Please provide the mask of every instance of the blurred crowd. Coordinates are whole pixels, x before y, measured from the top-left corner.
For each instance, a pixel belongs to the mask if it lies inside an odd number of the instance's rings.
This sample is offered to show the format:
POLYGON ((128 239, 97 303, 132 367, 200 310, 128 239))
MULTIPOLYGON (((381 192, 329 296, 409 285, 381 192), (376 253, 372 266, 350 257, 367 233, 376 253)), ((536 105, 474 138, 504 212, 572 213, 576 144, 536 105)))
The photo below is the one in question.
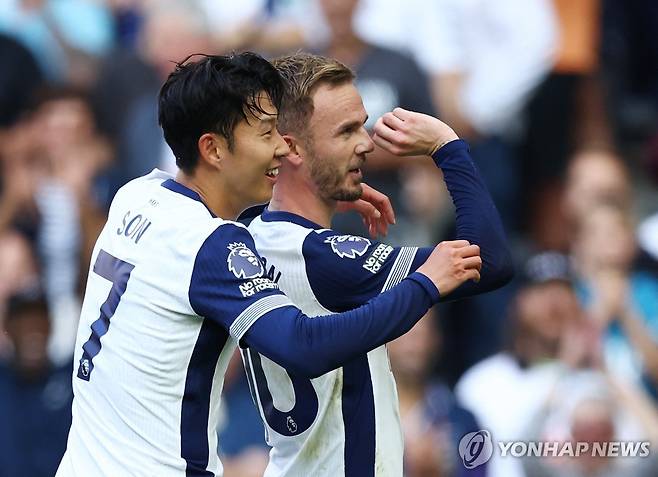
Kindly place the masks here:
MULTIPOLYGON (((439 116, 465 138, 501 213, 517 263, 516 283, 484 296, 438 306, 409 333, 387 347, 396 378, 405 437, 405 476, 410 477, 485 475, 496 477, 638 477, 658 475, 658 448, 647 458, 498 458, 470 471, 463 466, 458 444, 462 435, 485 428, 498 440, 589 442, 647 440, 658 446, 658 32, 658 3, 652 0, 74 0, 2 0, 0 8, 0 360, 0 477, 52 476, 64 451, 70 418, 72 357, 79 310, 92 247, 115 191, 126 182, 156 167, 173 172, 177 166, 157 123, 157 93, 162 82, 180 60, 191 54, 254 50, 268 57, 302 49, 334 57, 356 70, 356 83, 370 117, 367 127, 396 106, 439 116)), ((365 181, 390 196, 398 217, 386 240, 394 245, 432 245, 454 234, 453 208, 439 172, 427 158, 397 158, 377 148, 366 162, 365 181)), ((268 457, 262 429, 237 357, 225 384, 225 420, 219 432, 226 477, 261 475, 268 457)), ((365 235, 357 217, 347 214, 336 219, 335 229, 365 235)))

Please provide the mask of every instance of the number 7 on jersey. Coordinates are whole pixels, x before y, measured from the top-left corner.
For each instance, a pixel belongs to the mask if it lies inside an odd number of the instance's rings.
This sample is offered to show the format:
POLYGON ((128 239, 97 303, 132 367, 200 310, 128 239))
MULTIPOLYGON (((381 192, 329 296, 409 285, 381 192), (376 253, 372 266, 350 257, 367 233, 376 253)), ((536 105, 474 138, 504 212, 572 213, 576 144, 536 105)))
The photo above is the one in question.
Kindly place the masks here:
POLYGON ((99 318, 92 323, 90 338, 83 344, 83 353, 79 363, 77 377, 88 382, 94 367, 93 359, 101 350, 101 337, 107 333, 112 318, 126 289, 129 278, 134 266, 109 254, 101 249, 93 266, 93 272, 113 283, 106 300, 101 306, 99 318))

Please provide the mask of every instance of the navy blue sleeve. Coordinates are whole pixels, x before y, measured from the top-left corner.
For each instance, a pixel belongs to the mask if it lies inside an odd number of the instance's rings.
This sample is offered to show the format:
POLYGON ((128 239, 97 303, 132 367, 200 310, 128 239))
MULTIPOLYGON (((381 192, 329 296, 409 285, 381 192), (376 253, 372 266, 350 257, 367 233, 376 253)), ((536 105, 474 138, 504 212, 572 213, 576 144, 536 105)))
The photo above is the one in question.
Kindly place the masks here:
POLYGON ((472 244, 479 244, 482 261, 481 280, 477 283, 469 281, 450 294, 450 300, 494 290, 508 283, 513 275, 512 259, 500 216, 491 196, 479 172, 468 151, 468 146, 465 141, 457 140, 445 145, 434 154, 433 159, 443 173, 446 185, 456 209, 456 221, 457 239, 467 240, 472 244))
POLYGON ((230 223, 219 226, 206 240, 197 253, 189 290, 189 301, 194 311, 199 315, 217 322, 227 329, 236 340, 240 340, 249 327, 264 314, 274 309, 292 305, 290 301, 266 275, 262 261, 256 251, 253 239, 245 227, 230 223))
POLYGON ((392 290, 377 297, 359 308, 339 314, 309 318, 293 305, 290 301, 266 275, 261 259, 256 252, 252 237, 244 227, 227 223, 219 227, 207 238, 197 254, 189 290, 190 305, 198 315, 217 322, 227 329, 232 337, 271 359, 295 374, 308 377, 316 377, 345 364, 354 358, 406 333, 439 298, 437 289, 426 276, 415 272, 392 290))
POLYGON ((315 378, 341 366, 389 341, 396 339, 411 329, 415 324, 439 298, 437 288, 424 274, 413 273, 391 290, 379 295, 360 307, 346 312, 310 318, 297 309, 288 307, 273 311, 254 323, 245 335, 244 340, 249 347, 275 361, 293 375, 315 378))
MULTIPOLYGON (((358 236, 342 235, 330 230, 311 232, 304 241, 303 252, 309 283, 318 301, 327 309, 338 312, 354 308, 395 285, 425 262, 434 248, 393 247, 358 236)), ((483 263, 480 283, 468 281, 450 294, 441 297, 441 301, 457 299, 493 290, 507 283, 512 277, 511 259, 499 214, 487 189, 468 152, 468 145, 463 140, 455 140, 442 147, 433 157, 436 164, 442 169, 445 181, 456 209, 457 239, 463 239, 480 246, 483 263)))
MULTIPOLYGON (((442 300, 452 300, 482 293, 499 288, 511 280, 513 273, 512 261, 500 216, 488 190, 469 153, 467 143, 462 140, 455 140, 445 145, 433 155, 433 159, 443 173, 446 185, 456 209, 456 239, 463 239, 480 246, 482 262, 481 279, 478 283, 467 281, 447 296, 442 296, 442 300)), ((416 270, 429 256, 434 248, 422 248, 417 251, 411 269, 416 270)))
POLYGON ((309 283, 319 303, 329 310, 339 312, 354 308, 398 284, 409 274, 417 249, 416 247, 394 247, 362 237, 350 235, 342 235, 330 230, 310 232, 304 242, 302 251, 309 283))

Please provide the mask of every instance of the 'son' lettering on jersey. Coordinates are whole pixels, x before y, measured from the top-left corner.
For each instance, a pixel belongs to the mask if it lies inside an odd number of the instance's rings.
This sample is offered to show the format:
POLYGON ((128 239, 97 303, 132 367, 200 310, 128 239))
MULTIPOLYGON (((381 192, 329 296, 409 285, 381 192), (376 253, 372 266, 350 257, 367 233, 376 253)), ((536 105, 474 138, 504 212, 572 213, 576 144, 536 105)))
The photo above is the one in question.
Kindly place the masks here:
POLYGON ((74 359, 73 382, 74 393, 73 420, 65 453, 57 477, 74 476, 221 476, 222 470, 217 453, 217 429, 221 391, 228 362, 238 342, 256 320, 270 311, 291 304, 274 283, 263 275, 264 268, 245 226, 214 217, 196 193, 175 182, 169 175, 157 170, 148 175, 130 182, 118 192, 110 208, 108 220, 94 248, 81 315, 74 359))

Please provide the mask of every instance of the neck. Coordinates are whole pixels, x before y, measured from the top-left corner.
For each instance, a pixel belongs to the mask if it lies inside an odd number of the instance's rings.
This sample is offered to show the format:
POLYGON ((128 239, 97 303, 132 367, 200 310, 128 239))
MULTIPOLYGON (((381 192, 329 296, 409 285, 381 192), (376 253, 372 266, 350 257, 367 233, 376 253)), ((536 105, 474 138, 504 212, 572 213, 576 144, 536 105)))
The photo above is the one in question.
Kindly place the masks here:
POLYGON ((203 202, 212 212, 215 216, 228 220, 236 220, 240 214, 247 206, 235 199, 239 196, 231 192, 230 188, 219 186, 213 182, 213 174, 206 174, 202 172, 189 175, 182 171, 178 171, 175 180, 179 183, 192 190, 198 194, 203 202))
POLYGON ((336 200, 324 200, 317 193, 317 189, 310 180, 301 180, 297 179, 291 174, 280 173, 273 191, 273 196, 268 208, 273 211, 283 211, 296 214, 318 224, 324 228, 330 228, 332 219, 336 208, 336 200))

